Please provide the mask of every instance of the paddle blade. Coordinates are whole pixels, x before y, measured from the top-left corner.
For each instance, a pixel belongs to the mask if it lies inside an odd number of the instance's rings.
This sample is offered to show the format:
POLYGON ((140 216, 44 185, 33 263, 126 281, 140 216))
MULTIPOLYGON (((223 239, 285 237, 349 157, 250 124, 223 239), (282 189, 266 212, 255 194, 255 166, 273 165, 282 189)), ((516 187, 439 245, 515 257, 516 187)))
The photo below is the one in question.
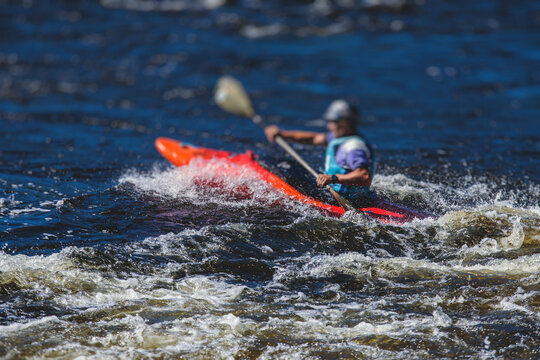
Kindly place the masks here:
POLYGON ((214 97, 215 102, 224 110, 234 114, 252 118, 255 114, 250 101, 241 83, 232 77, 228 76, 224 76, 219 79, 215 90, 214 97))

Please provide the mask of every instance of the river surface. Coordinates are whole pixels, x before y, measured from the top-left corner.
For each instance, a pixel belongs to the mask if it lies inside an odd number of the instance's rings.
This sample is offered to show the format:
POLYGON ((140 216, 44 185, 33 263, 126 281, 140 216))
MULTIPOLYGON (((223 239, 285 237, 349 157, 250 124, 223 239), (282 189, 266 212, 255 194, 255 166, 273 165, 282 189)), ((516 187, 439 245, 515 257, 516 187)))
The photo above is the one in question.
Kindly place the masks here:
MULTIPOLYGON (((94 0, 0 0, 0 358, 178 359, 437 359, 441 358, 536 359, 540 357, 540 5, 538 1, 322 0, 267 1, 257 0, 94 0), (217 79, 227 73, 241 80, 260 115, 284 128, 324 131, 324 122, 318 120, 331 100, 344 96, 362 109, 361 131, 374 145, 378 161, 372 189, 388 200, 436 215, 400 226, 348 214, 339 220, 285 197, 248 172, 234 179, 219 171, 221 163, 174 168, 156 151, 153 140, 163 135, 196 145, 238 152, 253 150, 264 165, 312 196, 324 196, 311 179, 283 150, 266 142, 259 128, 248 120, 225 113, 211 99, 217 79)), ((295 149, 319 170, 323 162, 323 149, 295 144, 295 149)))

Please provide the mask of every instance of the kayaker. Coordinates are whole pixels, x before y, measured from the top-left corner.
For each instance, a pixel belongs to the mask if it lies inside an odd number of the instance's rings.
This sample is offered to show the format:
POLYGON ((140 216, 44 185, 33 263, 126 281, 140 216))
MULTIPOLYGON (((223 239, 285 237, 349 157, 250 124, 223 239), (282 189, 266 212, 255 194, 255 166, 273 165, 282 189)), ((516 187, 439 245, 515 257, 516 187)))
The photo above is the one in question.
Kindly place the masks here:
POLYGON ((362 202, 373 198, 373 194, 369 191, 373 176, 373 151, 371 145, 357 131, 356 127, 359 117, 356 107, 339 98, 331 103, 324 114, 324 118, 327 122, 328 132, 323 133, 299 130, 283 130, 274 125, 267 126, 264 130, 266 136, 271 143, 278 134, 286 139, 305 144, 316 145, 327 145, 326 152, 324 174, 319 174, 316 180, 319 187, 330 185, 343 196, 350 200, 357 200, 362 202))

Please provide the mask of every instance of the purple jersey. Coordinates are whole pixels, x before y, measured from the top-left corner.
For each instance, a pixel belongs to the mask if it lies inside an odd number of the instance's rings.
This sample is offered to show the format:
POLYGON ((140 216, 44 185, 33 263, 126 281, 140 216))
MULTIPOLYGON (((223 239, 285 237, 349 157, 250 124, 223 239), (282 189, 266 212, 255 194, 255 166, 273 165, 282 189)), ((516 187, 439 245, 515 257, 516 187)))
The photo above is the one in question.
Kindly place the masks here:
MULTIPOLYGON (((371 146, 365 140, 360 142, 357 138, 352 140, 347 141, 340 145, 336 152, 335 159, 337 164, 348 172, 360 168, 368 168, 369 170, 371 164, 372 150, 371 146)), ((336 137, 330 132, 326 134, 326 142, 328 143, 336 137)))

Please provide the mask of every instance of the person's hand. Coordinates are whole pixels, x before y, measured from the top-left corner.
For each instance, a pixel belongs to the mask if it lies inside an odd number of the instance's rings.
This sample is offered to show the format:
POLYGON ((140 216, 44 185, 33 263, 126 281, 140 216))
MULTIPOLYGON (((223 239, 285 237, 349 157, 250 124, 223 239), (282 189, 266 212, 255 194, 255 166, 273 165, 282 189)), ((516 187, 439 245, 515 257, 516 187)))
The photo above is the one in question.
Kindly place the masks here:
POLYGON ((279 134, 280 130, 276 125, 268 125, 270 126, 266 126, 264 130, 266 136, 269 142, 274 142, 275 137, 279 134))
POLYGON ((327 185, 332 183, 332 175, 324 174, 319 174, 317 177, 316 181, 318 186, 321 187, 323 187, 327 185))

